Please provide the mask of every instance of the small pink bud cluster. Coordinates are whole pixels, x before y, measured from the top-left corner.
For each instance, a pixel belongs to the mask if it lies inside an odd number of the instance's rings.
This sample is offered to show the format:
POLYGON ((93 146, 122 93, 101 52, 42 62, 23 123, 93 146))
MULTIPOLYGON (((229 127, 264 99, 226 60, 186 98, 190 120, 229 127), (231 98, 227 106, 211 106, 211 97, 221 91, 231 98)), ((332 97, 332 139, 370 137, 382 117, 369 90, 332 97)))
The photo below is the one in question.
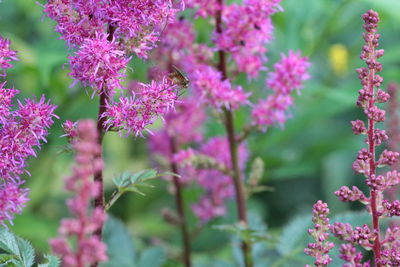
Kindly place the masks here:
POLYGON ((307 248, 303 250, 306 254, 311 256, 315 258, 314 266, 327 266, 333 260, 328 254, 330 250, 334 247, 334 243, 327 241, 329 237, 329 231, 330 227, 328 215, 329 215, 329 209, 327 204, 322 202, 323 201, 318 201, 313 207, 313 216, 312 220, 314 223, 314 229, 309 229, 308 232, 313 238, 317 242, 313 243, 309 243, 307 248))
MULTIPOLYGON (((53 113, 56 107, 45 101, 44 95, 37 101, 27 99, 23 102, 17 101, 18 105, 13 107, 12 102, 19 91, 14 89, 6 88, 6 82, 0 82, 0 190, 0 224, 5 224, 6 220, 12 223, 15 214, 21 213, 25 203, 28 201, 28 194, 29 190, 21 187, 25 182, 19 177, 24 173, 30 173, 26 170, 27 164, 26 162, 29 157, 36 157, 36 149, 41 148, 41 141, 46 142, 46 137, 48 134, 48 130, 53 123, 53 117, 58 117, 53 113)), ((16 52, 10 49, 10 41, 3 39, 0 35, 0 72, 4 73, 1 77, 5 77, 5 70, 11 67, 10 60, 17 60, 16 52)))
POLYGON ((341 266, 346 267, 370 267, 370 263, 369 261, 362 263, 362 258, 363 256, 361 252, 357 252, 356 248, 350 243, 346 243, 348 244, 342 244, 339 250, 339 257, 345 261, 346 263, 341 266))
POLYGON ((301 57, 300 53, 296 53, 290 50, 288 57, 282 54, 281 61, 275 64, 274 68, 275 68, 274 72, 269 73, 269 76, 266 82, 267 86, 273 90, 273 94, 269 95, 266 100, 261 100, 253 109, 252 114, 253 124, 265 130, 269 126, 276 124, 283 126, 289 116, 288 111, 289 107, 293 105, 293 99, 290 94, 295 89, 299 90, 302 86, 302 82, 309 78, 308 69, 310 65, 306 57, 301 57))
POLYGON ((362 16, 365 22, 364 27, 365 31, 364 36, 365 44, 362 50, 360 58, 365 61, 367 67, 358 69, 359 77, 361 81, 362 88, 359 92, 359 96, 357 100, 357 105, 362 108, 368 119, 368 126, 361 120, 352 121, 352 130, 357 135, 363 134, 367 136, 366 140, 367 148, 361 148, 353 165, 354 172, 365 175, 365 182, 369 188, 369 196, 365 195, 361 190, 354 186, 350 189, 344 186, 334 193, 343 202, 359 201, 366 206, 372 217, 372 227, 365 224, 361 227, 353 227, 347 223, 336 222, 331 228, 331 232, 338 238, 349 243, 340 246, 340 257, 347 262, 344 266, 370 266, 369 262, 361 263, 362 254, 357 252, 354 246, 359 245, 367 250, 372 250, 374 254, 374 266, 398 266, 400 262, 400 254, 398 240, 399 231, 397 227, 386 229, 385 238, 381 240, 380 218, 384 216, 390 217, 395 216, 400 216, 400 200, 394 200, 390 201, 383 199, 383 192, 399 184, 400 180, 400 175, 395 169, 382 174, 377 174, 377 168, 395 165, 399 160, 400 153, 385 149, 376 160, 376 148, 388 139, 386 131, 375 128, 376 123, 385 121, 385 112, 375 104, 387 102, 390 96, 379 88, 384 80, 376 73, 382 71, 382 65, 376 60, 383 55, 383 50, 377 50, 380 35, 376 33, 377 24, 379 20, 378 14, 374 10, 369 10, 362 16))
POLYGON ((78 123, 77 128, 77 137, 73 142, 73 147, 76 151, 75 160, 76 164, 73 168, 73 175, 66 179, 65 188, 68 192, 76 193, 75 197, 68 200, 67 204, 74 218, 63 219, 59 228, 60 237, 55 238, 50 241, 50 244, 54 253, 61 257, 64 266, 69 267, 81 267, 88 266, 97 262, 102 262, 107 260, 106 247, 102 242, 97 235, 93 235, 103 224, 106 218, 104 211, 101 208, 97 207, 90 211, 91 201, 100 193, 98 184, 91 180, 94 173, 103 168, 103 163, 100 156, 101 152, 101 148, 97 142, 97 131, 94 121, 84 120, 78 123), (77 243, 73 247, 69 242, 68 239, 72 239, 77 243))

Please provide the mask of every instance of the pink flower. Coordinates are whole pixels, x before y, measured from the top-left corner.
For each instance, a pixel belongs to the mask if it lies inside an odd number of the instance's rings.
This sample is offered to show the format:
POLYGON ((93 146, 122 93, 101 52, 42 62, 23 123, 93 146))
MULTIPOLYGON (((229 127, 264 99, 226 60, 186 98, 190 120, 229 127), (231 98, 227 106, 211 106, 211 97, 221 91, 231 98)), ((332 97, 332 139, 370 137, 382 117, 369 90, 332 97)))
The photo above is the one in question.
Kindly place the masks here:
POLYGON ((96 93, 105 93, 112 96, 118 88, 122 88, 121 81, 125 77, 124 72, 130 59, 126 56, 124 52, 120 50, 114 41, 108 41, 106 34, 99 34, 93 39, 85 39, 81 47, 74 55, 69 57, 71 68, 70 76, 77 80, 81 81, 86 86, 91 86, 96 93))
POLYGON ((97 236, 93 235, 103 224, 107 216, 102 209, 98 207, 90 212, 91 201, 100 193, 98 185, 91 180, 94 173, 103 168, 103 163, 101 159, 101 148, 97 141, 97 132, 95 122, 87 120, 78 122, 77 131, 78 136, 73 142, 73 146, 76 151, 75 160, 76 164, 73 169, 73 174, 66 181, 65 189, 69 191, 75 193, 75 197, 67 201, 68 206, 74 218, 63 219, 59 228, 60 237, 50 240, 50 244, 54 253, 61 257, 64 266, 76 267, 77 266, 82 267, 90 265, 96 262, 103 262, 107 260, 106 250, 106 246, 97 236), (71 247, 68 241, 71 237, 77 244, 71 247))
POLYGON ((269 95, 266 100, 262 100, 253 107, 252 113, 253 125, 257 126, 263 130, 266 130, 268 126, 279 124, 282 127, 286 121, 290 116, 289 109, 293 104, 293 100, 290 94, 295 89, 299 90, 302 86, 302 83, 309 78, 308 69, 310 65, 306 57, 301 58, 300 54, 289 51, 289 56, 282 55, 281 61, 274 65, 275 71, 270 73, 266 82, 267 86, 273 90, 273 94, 269 95))
POLYGON ((131 97, 121 97, 117 103, 107 103, 107 109, 103 116, 107 118, 105 125, 108 129, 113 128, 118 129, 121 134, 124 130, 127 135, 131 133, 137 136, 142 135, 142 131, 146 130, 146 127, 160 117, 164 116, 169 110, 173 109, 178 97, 177 86, 168 79, 164 77, 160 82, 152 81, 151 84, 141 84, 141 89, 139 93, 131 97))
POLYGON ((4 73, 0 75, 0 77, 3 76, 5 76, 5 70, 12 67, 14 66, 9 62, 18 60, 17 53, 16 51, 10 49, 10 41, 0 36, 0 69, 4 70, 4 73))
POLYGON ((211 104, 215 108, 220 109, 224 107, 228 109, 238 109, 242 105, 246 105, 249 103, 247 99, 251 93, 246 93, 241 86, 233 87, 229 80, 222 80, 222 74, 212 67, 204 65, 199 65, 195 72, 191 76, 192 85, 195 91, 195 93, 199 95, 200 99, 206 103, 211 104))
POLYGON ((310 78, 308 71, 310 64, 307 57, 301 57, 300 53, 298 52, 289 51, 288 56, 282 54, 279 62, 274 65, 274 72, 270 72, 268 78, 266 82, 267 86, 272 89, 276 93, 289 94, 295 89, 299 91, 302 87, 302 83, 310 78))

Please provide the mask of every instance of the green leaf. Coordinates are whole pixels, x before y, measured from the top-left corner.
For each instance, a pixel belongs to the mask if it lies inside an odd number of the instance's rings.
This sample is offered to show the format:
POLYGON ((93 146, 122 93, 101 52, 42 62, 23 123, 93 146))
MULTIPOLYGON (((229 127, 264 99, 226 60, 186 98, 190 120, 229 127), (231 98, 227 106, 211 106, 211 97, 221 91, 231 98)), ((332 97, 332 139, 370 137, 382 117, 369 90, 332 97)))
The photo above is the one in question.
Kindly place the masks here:
POLYGON ((165 262, 167 258, 164 249, 160 247, 152 247, 143 251, 142 255, 141 253, 140 259, 137 266, 140 267, 150 267, 148 266, 155 267, 161 267, 165 262))
POLYGON ((58 267, 60 265, 60 261, 59 260, 56 256, 52 255, 44 255, 44 256, 47 261, 47 263, 39 264, 38 263, 38 267, 58 267))
POLYGON ((34 250, 32 246, 28 241, 18 237, 16 237, 18 248, 19 246, 20 254, 20 258, 23 265, 29 267, 33 265, 34 264, 35 254, 34 250))
POLYGON ((4 251, 14 255, 19 255, 19 250, 16 238, 12 233, 5 228, 1 227, 0 230, 0 249, 4 250, 4 251))
POLYGON ((34 261, 34 250, 29 242, 21 238, 17 237, 11 232, 5 228, 1 227, 0 230, 0 248, 12 256, 13 260, 11 262, 16 264, 16 266, 29 267, 33 265, 34 261))
POLYGON ((135 248, 132 241, 130 234, 126 228, 121 221, 109 215, 104 227, 103 239, 107 246, 107 252, 109 260, 108 262, 100 265, 100 266, 105 267, 130 267, 135 266, 135 248))

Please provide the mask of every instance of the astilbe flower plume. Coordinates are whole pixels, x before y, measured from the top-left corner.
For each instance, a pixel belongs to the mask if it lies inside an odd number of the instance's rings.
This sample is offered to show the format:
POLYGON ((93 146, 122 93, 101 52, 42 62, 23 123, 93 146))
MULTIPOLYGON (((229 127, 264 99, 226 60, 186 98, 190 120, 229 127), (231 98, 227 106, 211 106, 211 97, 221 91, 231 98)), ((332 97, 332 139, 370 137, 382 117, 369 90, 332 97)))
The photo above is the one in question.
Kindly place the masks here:
POLYGON ((160 117, 164 116, 169 110, 173 109, 178 97, 178 87, 167 78, 164 78, 160 81, 153 81, 149 84, 140 84, 140 88, 139 93, 129 97, 121 97, 119 103, 107 103, 107 108, 102 116, 106 119, 104 123, 107 128, 111 128, 118 129, 121 134, 124 130, 128 134, 132 133, 137 136, 142 134, 146 127, 160 117))
POLYGON ((265 69, 264 65, 268 59, 264 56, 267 51, 266 46, 273 38, 273 28, 271 15, 283 9, 279 6, 280 0, 271 1, 259 0, 246 0, 241 4, 233 4, 225 7, 222 12, 222 21, 224 22, 222 30, 214 32, 214 42, 219 50, 231 53, 232 57, 236 64, 238 71, 247 73, 251 79, 257 77, 260 71, 265 69))
MULTIPOLYGON (((191 181, 203 188, 205 193, 196 204, 192 206, 194 212, 199 219, 204 223, 214 218, 224 215, 226 211, 225 200, 235 197, 235 192, 232 180, 231 174, 223 172, 232 168, 232 164, 230 159, 230 155, 225 152, 230 148, 226 138, 220 137, 214 137, 207 142, 201 145, 199 149, 194 149, 182 150, 178 153, 174 155, 174 160, 179 163, 184 173, 188 173, 190 178, 187 182, 191 181), (219 170, 214 168, 216 164, 222 167, 219 170)), ((248 158, 247 146, 243 143, 238 148, 240 170, 243 171, 248 158)))
MULTIPOLYGON (((36 153, 35 149, 40 149, 42 141, 46 143, 46 137, 48 134, 48 130, 53 123, 53 117, 58 117, 53 113, 56 107, 45 101, 44 95, 37 101, 26 99, 22 102, 18 100, 15 108, 12 103, 19 92, 17 89, 6 88, 6 81, 0 83, 0 190, 0 224, 5 224, 6 220, 11 223, 15 214, 21 213, 24 206, 28 199, 29 189, 20 187, 25 183, 20 176, 25 173, 30 173, 26 170, 28 157, 36 157, 36 153)), ((0 36, 0 71, 4 71, 12 66, 9 61, 17 59, 15 51, 10 50, 10 42, 0 36)))
MULTIPOLYGON (((171 162, 173 158, 172 138, 174 143, 174 144, 178 149, 193 143, 198 144, 204 139, 201 129, 206 118, 203 106, 198 104, 195 98, 191 97, 183 99, 176 105, 174 110, 170 110, 164 118, 164 126, 159 130, 154 132, 149 138, 149 146, 152 153, 161 156, 171 162)), ((181 177, 181 181, 187 180, 186 176, 181 177)))
POLYGON ((17 52, 11 49, 10 48, 10 40, 6 39, 1 36, 0 37, 0 68, 3 72, 4 73, 0 75, 0 77, 3 76, 4 77, 6 73, 5 72, 6 69, 13 67, 13 65, 9 62, 18 60, 17 56, 17 52))
POLYGON ((95 122, 88 120, 81 120, 77 126, 77 137, 73 142, 73 147, 76 152, 75 160, 76 164, 73 168, 73 174, 66 179, 65 186, 66 190, 75 194, 75 196, 66 202, 74 218, 63 219, 59 228, 59 237, 50 240, 50 244, 54 253, 61 257, 64 266, 77 267, 81 267, 88 266, 96 262, 102 262, 107 260, 106 249, 106 245, 93 233, 101 227, 107 217, 104 212, 99 206, 90 211, 91 202, 100 192, 98 183, 92 181, 92 177, 95 172, 103 168, 103 163, 100 156, 101 148, 97 141, 97 134, 95 122), (73 246, 69 241, 75 240, 76 244, 73 246))
POLYGON ((266 129, 266 127, 273 125, 278 125, 283 126, 289 116, 288 111, 289 107, 293 105, 293 99, 291 95, 292 91, 301 89, 302 85, 302 82, 309 78, 308 69, 310 65, 306 57, 301 57, 301 55, 290 50, 288 56, 282 54, 281 61, 275 64, 274 68, 274 72, 269 73, 266 83, 267 87, 273 90, 273 93, 268 96, 266 100, 261 100, 258 104, 253 107, 252 114, 253 124, 262 129, 266 129))
POLYGON ((372 217, 372 226, 366 225, 354 227, 347 223, 335 222, 331 229, 334 236, 346 242, 340 249, 340 257, 347 262, 344 266, 370 266, 369 262, 361 263, 362 255, 354 249, 358 245, 368 250, 372 250, 374 254, 374 266, 399 266, 400 252, 398 244, 398 227, 388 227, 383 239, 380 226, 380 218, 384 217, 400 216, 400 200, 385 200, 383 193, 400 183, 400 174, 394 169, 382 174, 377 174, 377 169, 386 166, 392 166, 398 162, 400 153, 384 149, 377 160, 376 155, 376 148, 389 138, 384 130, 376 128, 376 124, 385 120, 385 111, 379 108, 376 104, 386 102, 390 96, 380 88, 384 78, 376 74, 382 70, 382 65, 376 60, 383 55, 383 50, 378 49, 380 35, 376 33, 379 17, 377 12, 370 10, 363 15, 365 32, 363 36, 365 41, 360 58, 365 61, 367 67, 357 69, 362 86, 356 104, 362 108, 367 118, 367 124, 360 120, 352 121, 352 129, 356 135, 366 135, 367 148, 361 148, 353 165, 354 172, 365 175, 365 182, 369 189, 369 197, 354 185, 351 190, 344 186, 334 193, 342 202, 359 201, 366 206, 372 217))
POLYGON ((69 75, 76 81, 80 81, 84 86, 90 86, 93 90, 93 94, 100 94, 100 108, 98 118, 103 129, 116 129, 140 135, 147 125, 153 122, 159 115, 163 115, 173 106, 176 99, 175 86, 165 77, 159 81, 142 86, 143 92, 138 92, 141 97, 130 97, 120 96, 118 100, 114 100, 113 96, 120 89, 124 89, 125 72, 133 53, 140 58, 147 58, 150 50, 154 48, 167 24, 174 21, 176 13, 183 9, 183 2, 175 3, 169 0, 121 1, 110 0, 106 1, 56 0, 50 0, 44 6, 44 11, 49 17, 57 22, 55 29, 74 51, 69 57, 71 71, 69 75), (138 116, 132 118, 126 116, 138 116))

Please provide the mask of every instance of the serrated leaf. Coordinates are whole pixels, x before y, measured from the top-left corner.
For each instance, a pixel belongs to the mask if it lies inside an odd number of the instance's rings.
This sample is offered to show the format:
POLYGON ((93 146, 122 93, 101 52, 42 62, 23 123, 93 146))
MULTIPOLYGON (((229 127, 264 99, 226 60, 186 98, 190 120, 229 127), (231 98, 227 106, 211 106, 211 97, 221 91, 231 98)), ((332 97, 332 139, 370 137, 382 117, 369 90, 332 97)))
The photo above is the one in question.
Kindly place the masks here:
POLYGON ((4 251, 9 253, 15 255, 19 256, 19 250, 17 242, 15 236, 9 231, 6 228, 2 227, 0 229, 0 249, 4 250, 4 251))
POLYGON ((147 267, 151 266, 152 267, 160 267, 163 265, 167 258, 166 259, 166 254, 163 248, 159 247, 152 247, 143 251, 143 252, 140 257, 140 259, 137 266, 140 267, 147 267))
POLYGON ((0 249, 8 253, 12 256, 10 263, 16 264, 16 266, 25 267, 29 267, 33 265, 34 261, 34 257, 35 253, 30 243, 22 238, 17 237, 11 232, 7 229, 2 227, 0 230, 0 249))
POLYGON ((44 256, 47 261, 47 263, 39 264, 38 263, 38 267, 58 267, 60 265, 60 261, 59 260, 56 256, 52 255, 44 255, 44 256))
POLYGON ((131 267, 135 266, 135 248, 132 241, 130 234, 127 229, 122 222, 115 218, 109 215, 104 227, 103 240, 107 246, 107 253, 109 259, 107 263, 100 264, 101 267, 131 267))
POLYGON ((17 240, 17 244, 19 248, 20 252, 20 258, 23 265, 24 266, 29 267, 33 265, 34 264, 35 254, 34 250, 32 246, 28 241, 18 237, 15 239, 17 240))

